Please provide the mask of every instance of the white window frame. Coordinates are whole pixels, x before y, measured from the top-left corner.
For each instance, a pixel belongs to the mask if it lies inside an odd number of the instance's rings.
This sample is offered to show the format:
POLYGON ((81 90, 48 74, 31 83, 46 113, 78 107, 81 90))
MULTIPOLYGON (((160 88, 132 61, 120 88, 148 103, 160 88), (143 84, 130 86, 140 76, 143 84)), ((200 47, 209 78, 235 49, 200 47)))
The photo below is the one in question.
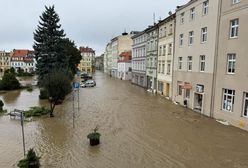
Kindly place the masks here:
POLYGON ((200 55, 200 62, 199 66, 200 68, 200 72, 205 72, 206 68, 206 56, 204 55, 200 55))
POLYGON ((168 47, 168 55, 172 55, 172 43, 170 43, 168 47))
POLYGON ((239 29, 239 19, 237 18, 230 21, 230 38, 237 38, 238 37, 239 29))
POLYGON ((227 54, 227 71, 226 69, 227 73, 228 74, 235 74, 236 66, 236 54, 234 53, 231 53, 227 54), (229 68, 230 67, 232 68, 229 68))
POLYGON ((187 59, 187 71, 192 71, 193 67, 193 57, 192 56, 188 56, 187 59))
POLYGON ((195 19, 195 7, 194 7, 190 9, 190 21, 191 21, 195 19))
POLYGON ((207 0, 203 2, 203 13, 202 11, 203 15, 203 16, 208 15, 209 4, 209 0, 207 0))
POLYGON ((234 106, 235 90, 227 89, 223 89, 223 93, 222 104, 222 110, 228 112, 233 112, 234 106), (232 93, 229 93, 230 92, 232 93))
POLYGON ((182 57, 178 57, 178 69, 181 70, 182 69, 183 59, 182 57))
POLYGON ((243 107, 243 111, 242 116, 248 118, 248 92, 244 92, 244 98, 243 107))
POLYGON ((188 42, 189 46, 193 45, 194 41, 194 31, 190 31, 189 34, 189 41, 188 42))
POLYGON ((203 43, 207 42, 207 27, 203 27, 201 30, 201 43, 203 43))
POLYGON ((177 94, 181 96, 182 96, 183 89, 181 83, 183 82, 179 81, 177 83, 177 94))
POLYGON ((181 34, 179 36, 179 46, 182 47, 183 45, 183 36, 185 35, 181 34))
POLYGON ((184 12, 180 14, 180 24, 184 24, 185 19, 184 18, 185 13, 184 12))
POLYGON ((232 0, 232 4, 236 4, 240 3, 240 0, 232 0))
POLYGON ((171 75, 171 62, 167 62, 167 75, 171 75))
POLYGON ((164 74, 165 70, 165 61, 162 61, 162 74, 164 74))

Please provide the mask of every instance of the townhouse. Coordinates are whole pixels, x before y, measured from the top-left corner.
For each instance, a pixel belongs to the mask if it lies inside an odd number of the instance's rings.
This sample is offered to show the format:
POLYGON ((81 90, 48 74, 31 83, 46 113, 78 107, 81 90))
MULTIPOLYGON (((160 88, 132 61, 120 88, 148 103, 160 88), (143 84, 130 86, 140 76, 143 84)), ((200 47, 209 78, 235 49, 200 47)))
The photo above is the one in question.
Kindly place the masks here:
POLYGON ((213 116, 213 112, 212 108, 213 104, 212 98, 214 94, 213 91, 213 85, 215 66, 214 68, 217 51, 218 26, 220 7, 220 0, 191 0, 186 4, 177 8, 176 15, 175 46, 173 76, 173 100, 194 110, 206 116, 213 116))
POLYGON ((137 34, 132 37, 133 42, 132 49, 132 83, 140 86, 144 88, 148 87, 147 86, 146 67, 146 52, 147 34, 144 32, 146 31, 143 31, 137 34))
POLYGON ((112 48, 111 50, 112 60, 112 67, 111 76, 117 78, 118 78, 118 61, 119 55, 123 52, 132 50, 132 41, 131 37, 137 33, 133 31, 129 33, 124 32, 122 35, 116 37, 111 40, 111 44, 112 48))
POLYGON ((112 67, 112 43, 110 43, 112 42, 108 43, 105 49, 104 56, 104 73, 106 73, 110 75, 111 75, 112 67))
POLYGON ((132 52, 130 51, 125 51, 127 52, 123 52, 119 55, 118 64, 118 78, 122 80, 131 80, 132 64, 132 52))
POLYGON ((213 98, 214 102, 214 107, 213 112, 214 118, 226 120, 232 124, 243 129, 248 130, 248 84, 248 79, 247 56, 248 50, 247 46, 248 42, 248 36, 247 32, 248 24, 247 20, 248 16, 248 0, 222 0, 221 9, 221 13, 219 31, 220 31, 218 41, 218 56, 216 60, 216 79, 213 98))
POLYGON ((13 52, 0 51, 0 73, 6 72, 4 71, 11 68, 11 62, 10 64, 11 60, 11 56, 13 55, 13 52))
POLYGON ((174 38, 175 18, 175 14, 172 14, 163 20, 158 23, 159 36, 158 47, 158 55, 157 76, 157 81, 158 79, 157 86, 157 93, 165 96, 171 99, 172 95, 172 74, 173 56, 174 38))
POLYGON ((80 61, 80 65, 79 63, 78 67, 81 72, 92 74, 94 71, 94 64, 95 56, 95 52, 92 48, 86 47, 81 47, 79 48, 82 58, 80 61))
POLYGON ((146 69, 147 83, 147 87, 151 92, 156 93, 157 91, 157 67, 158 49, 158 24, 154 24, 153 26, 149 26, 145 31, 146 35, 147 33, 146 53, 146 69))
POLYGON ((36 66, 36 62, 34 52, 35 51, 23 49, 14 49, 13 52, 13 54, 11 58, 11 67, 12 67, 17 71, 23 70, 25 72, 31 73, 35 72, 36 66))

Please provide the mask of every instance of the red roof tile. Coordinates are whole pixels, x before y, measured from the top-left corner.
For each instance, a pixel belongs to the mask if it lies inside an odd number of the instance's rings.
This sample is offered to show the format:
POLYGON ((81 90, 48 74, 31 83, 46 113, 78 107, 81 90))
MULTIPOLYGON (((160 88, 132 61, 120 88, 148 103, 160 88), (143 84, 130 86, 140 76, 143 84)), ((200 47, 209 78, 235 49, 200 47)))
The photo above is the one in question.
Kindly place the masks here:
POLYGON ((81 47, 79 48, 80 52, 92 53, 96 53, 95 52, 92 48, 85 47, 81 47))

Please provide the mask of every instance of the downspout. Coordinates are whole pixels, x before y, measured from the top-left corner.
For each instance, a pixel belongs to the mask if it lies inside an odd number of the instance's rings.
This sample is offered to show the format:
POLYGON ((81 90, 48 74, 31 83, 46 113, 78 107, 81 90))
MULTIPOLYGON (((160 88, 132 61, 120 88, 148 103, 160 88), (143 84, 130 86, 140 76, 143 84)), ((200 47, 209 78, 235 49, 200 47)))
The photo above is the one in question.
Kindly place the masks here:
POLYGON ((157 49, 156 53, 157 51, 156 58, 156 95, 158 91, 158 74, 157 70, 158 64, 158 57, 159 45, 158 47, 159 41, 159 28, 158 24, 156 25, 157 29, 156 27, 157 31, 157 49))
POLYGON ((212 97, 211 102, 210 113, 210 117, 213 118, 214 114, 215 98, 216 82, 217 75, 215 74, 217 74, 218 58, 218 54, 219 40, 220 24, 221 17, 222 5, 222 0, 220 0, 218 8, 217 19, 216 37, 215 42, 216 40, 215 47, 215 53, 214 62, 213 77, 212 88, 211 99, 212 97))
POLYGON ((176 35, 176 14, 175 12, 175 17, 173 18, 174 20, 174 26, 173 41, 173 53, 172 58, 173 62, 172 63, 172 78, 171 89, 172 87, 171 92, 171 97, 172 101, 176 101, 173 99, 174 91, 174 78, 175 80, 174 74, 175 68, 174 70, 175 59, 174 61, 175 55, 175 43, 176 39, 175 41, 176 35))

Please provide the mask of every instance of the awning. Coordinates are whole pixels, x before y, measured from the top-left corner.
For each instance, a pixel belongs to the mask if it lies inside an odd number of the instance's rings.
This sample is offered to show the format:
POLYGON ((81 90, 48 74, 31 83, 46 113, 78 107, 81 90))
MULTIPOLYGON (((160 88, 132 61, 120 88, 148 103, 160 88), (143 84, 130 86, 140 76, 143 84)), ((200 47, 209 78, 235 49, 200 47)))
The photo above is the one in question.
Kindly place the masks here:
POLYGON ((183 88, 186 89, 192 89, 193 88, 191 84, 184 84, 183 88))

